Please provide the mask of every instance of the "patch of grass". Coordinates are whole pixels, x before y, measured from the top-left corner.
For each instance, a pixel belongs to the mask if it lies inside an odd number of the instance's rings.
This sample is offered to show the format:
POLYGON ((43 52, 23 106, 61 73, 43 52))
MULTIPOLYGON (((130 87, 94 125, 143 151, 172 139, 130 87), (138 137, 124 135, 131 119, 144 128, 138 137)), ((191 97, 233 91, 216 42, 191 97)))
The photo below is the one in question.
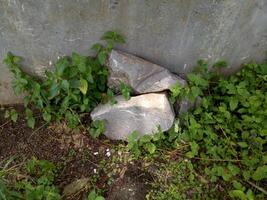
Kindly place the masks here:
POLYGON ((198 199, 223 199, 225 192, 225 188, 218 184, 211 184, 203 177, 198 174, 195 170, 190 160, 184 159, 179 159, 174 161, 172 160, 165 160, 164 163, 160 162, 153 163, 152 167, 153 166, 156 168, 153 173, 153 177, 154 181, 152 184, 152 189, 146 197, 147 199, 166 200, 171 199, 175 200, 198 199))

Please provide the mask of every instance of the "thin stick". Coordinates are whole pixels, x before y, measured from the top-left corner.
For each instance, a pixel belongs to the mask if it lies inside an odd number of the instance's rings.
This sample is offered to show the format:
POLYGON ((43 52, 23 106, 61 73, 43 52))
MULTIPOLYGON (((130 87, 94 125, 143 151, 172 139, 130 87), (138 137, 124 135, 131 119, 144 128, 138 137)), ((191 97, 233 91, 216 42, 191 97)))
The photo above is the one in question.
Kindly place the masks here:
MULTIPOLYGON (((231 159, 227 160, 223 159, 213 159, 205 158, 193 157, 195 158, 190 158, 193 159, 200 160, 209 161, 224 162, 241 162, 242 160, 237 159, 235 160, 231 159)), ((184 154, 176 153, 179 155, 184 156, 184 154)))
POLYGON ((248 181, 245 181, 252 186, 260 191, 266 195, 267 195, 267 191, 263 189, 263 188, 258 186, 252 182, 248 181))
POLYGON ((10 120, 8 120, 8 121, 1 125, 0 124, 0 128, 1 128, 10 122, 12 121, 10 120))
POLYGON ((46 125, 49 124, 47 122, 45 123, 32 132, 32 133, 28 139, 30 139, 35 133, 41 129, 46 125))

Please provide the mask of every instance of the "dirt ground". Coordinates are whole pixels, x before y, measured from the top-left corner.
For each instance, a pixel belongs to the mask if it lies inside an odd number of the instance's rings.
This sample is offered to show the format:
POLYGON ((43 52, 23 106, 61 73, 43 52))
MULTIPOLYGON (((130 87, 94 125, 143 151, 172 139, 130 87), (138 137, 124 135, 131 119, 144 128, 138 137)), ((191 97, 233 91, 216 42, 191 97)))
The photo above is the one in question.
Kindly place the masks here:
MULTIPOLYGON (((70 130, 63 124, 56 123, 48 126, 41 118, 41 116, 37 111, 35 112, 36 122, 35 129, 27 128, 26 121, 23 115, 23 106, 17 105, 11 107, 15 108, 20 115, 16 123, 13 122, 9 119, 4 118, 4 114, 7 107, 0 109, 0 160, 8 159, 12 156, 17 156, 20 160, 32 158, 33 156, 39 159, 44 159, 52 162, 58 167, 58 175, 55 183, 62 192, 65 186, 76 180, 84 178, 95 178, 97 187, 109 193, 117 188, 121 188, 121 184, 128 179, 117 179, 114 184, 110 185, 107 180, 109 180, 103 166, 112 158, 106 156, 106 151, 114 147, 115 143, 110 141, 103 137, 99 139, 91 139, 86 132, 74 132, 70 130)), ((143 175, 134 170, 128 170, 127 173, 132 173, 133 177, 139 177, 143 175)), ((79 197, 71 198, 76 200, 85 198, 85 193, 80 193, 79 197)), ((118 199, 115 197, 110 197, 110 199, 118 199)))

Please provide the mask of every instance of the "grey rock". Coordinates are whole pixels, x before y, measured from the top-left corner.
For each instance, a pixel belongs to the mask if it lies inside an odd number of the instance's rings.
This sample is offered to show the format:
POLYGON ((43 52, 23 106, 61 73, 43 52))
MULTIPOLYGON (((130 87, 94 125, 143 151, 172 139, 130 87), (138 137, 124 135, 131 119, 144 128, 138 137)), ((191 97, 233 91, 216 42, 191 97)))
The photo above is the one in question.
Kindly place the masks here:
POLYGON ((177 101, 175 106, 174 106, 176 114, 179 115, 183 114, 187 112, 192 109, 194 109, 200 106, 201 102, 201 98, 199 97, 198 97, 194 100, 196 101, 191 101, 187 99, 183 99, 179 101, 177 101))
POLYGON ((118 90, 121 82, 125 83, 132 87, 137 94, 141 94, 155 92, 160 92, 170 88, 173 85, 179 81, 182 85, 186 85, 186 81, 178 76, 170 72, 166 69, 158 65, 154 64, 136 56, 123 52, 114 50, 110 53, 108 65, 110 70, 110 74, 108 83, 109 87, 118 90))
POLYGON ((124 177, 124 178, 116 183, 116 182, 111 186, 111 190, 108 195, 107 200, 142 200, 146 199, 146 195, 150 188, 144 182, 144 180, 139 180, 134 177, 124 177))
POLYGON ((77 180, 76 180, 73 182, 64 187, 63 192, 64 196, 70 196, 75 194, 81 191, 82 190, 88 188, 86 189, 90 188, 90 179, 88 178, 82 178, 77 180))
POLYGON ((117 104, 113 105, 109 104, 102 104, 96 107, 91 114, 92 120, 105 120, 105 129, 106 129, 104 133, 108 138, 116 140, 127 140, 128 136, 134 131, 136 131, 141 135, 148 134, 152 134, 157 131, 159 125, 163 131, 167 131, 172 126, 174 119, 175 115, 173 110, 171 106, 165 93, 153 93, 141 95, 134 97, 127 101, 121 96, 116 96, 117 104))

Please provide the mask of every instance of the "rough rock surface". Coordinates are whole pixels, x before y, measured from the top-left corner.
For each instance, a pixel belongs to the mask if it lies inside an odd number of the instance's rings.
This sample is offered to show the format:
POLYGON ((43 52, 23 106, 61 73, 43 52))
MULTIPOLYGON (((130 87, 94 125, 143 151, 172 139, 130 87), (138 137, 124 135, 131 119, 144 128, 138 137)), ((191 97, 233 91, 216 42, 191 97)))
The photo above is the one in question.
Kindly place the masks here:
POLYGON ((179 101, 176 102, 174 106, 175 111, 177 115, 180 115, 185 113, 192 109, 194 109, 200 106, 201 104, 201 99, 202 98, 198 97, 193 102, 187 99, 183 99, 179 101))
POLYGON ((109 104, 102 104, 96 107, 91 114, 92 120, 105 120, 105 129, 106 129, 104 133, 108 138, 116 140, 126 140, 131 133, 136 130, 140 135, 148 134, 152 134, 157 130, 158 124, 163 131, 167 131, 172 126, 175 116, 172 108, 165 93, 152 93, 148 94, 141 95, 134 97, 127 101, 121 96, 116 97, 117 104, 113 105, 109 104))
POLYGON ((174 74, 170 72, 166 69, 158 65, 149 62, 141 58, 137 57, 133 55, 118 51, 113 50, 110 54, 109 59, 108 65, 110 69, 110 74, 108 83, 109 87, 118 90, 120 83, 122 82, 131 86, 136 93, 139 94, 164 91, 169 88, 173 85, 178 81, 183 85, 185 85, 186 81, 174 74))
POLYGON ((114 187, 112 189, 108 195, 107 200, 144 200, 148 189, 144 182, 140 181, 139 182, 132 177, 124 177, 122 181, 121 179, 121 184, 114 187))

